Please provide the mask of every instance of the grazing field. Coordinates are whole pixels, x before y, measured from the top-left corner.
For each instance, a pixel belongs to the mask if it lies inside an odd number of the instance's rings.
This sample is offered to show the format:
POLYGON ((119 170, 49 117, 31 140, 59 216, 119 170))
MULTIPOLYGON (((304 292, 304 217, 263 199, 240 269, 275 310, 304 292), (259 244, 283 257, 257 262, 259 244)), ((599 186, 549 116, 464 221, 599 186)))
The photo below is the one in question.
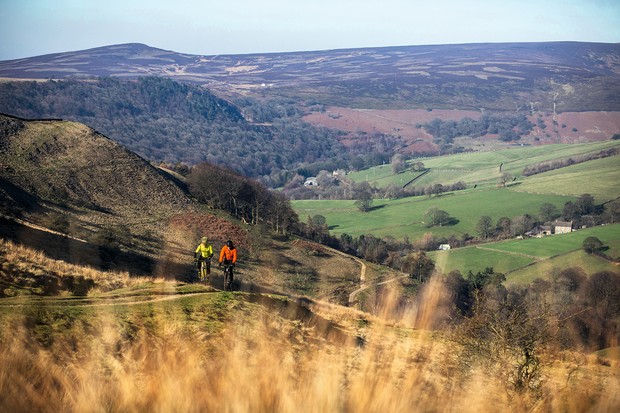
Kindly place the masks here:
POLYGON ((412 197, 395 200, 376 200, 373 210, 365 213, 358 210, 353 201, 327 200, 293 201, 292 205, 303 221, 309 216, 322 215, 326 218, 331 233, 335 235, 345 233, 356 236, 366 234, 399 238, 406 236, 412 239, 417 239, 427 232, 440 236, 475 234, 475 227, 481 216, 488 215, 495 221, 499 218, 505 216, 510 218, 527 213, 534 215, 538 214, 540 206, 544 203, 551 203, 561 210, 565 202, 575 198, 566 196, 533 194, 516 192, 510 188, 481 188, 474 190, 460 191, 430 198, 426 196, 412 197), (446 211, 458 221, 453 225, 428 228, 423 223, 425 213, 433 206, 446 211))
POLYGON ((506 280, 510 283, 528 283, 537 278, 545 278, 554 268, 563 269, 574 267, 581 267, 588 274, 606 270, 611 271, 620 271, 620 267, 616 266, 610 261, 602 258, 587 254, 581 249, 583 241, 586 237, 593 236, 597 237, 609 248, 605 252, 610 258, 617 258, 620 245, 620 224, 610 225, 585 229, 566 234, 553 235, 542 238, 529 238, 521 240, 510 240, 451 250, 432 252, 428 254, 436 263, 437 268, 444 274, 457 269, 462 273, 482 271, 485 267, 493 267, 496 272, 509 273, 506 280))
POLYGON ((463 248, 445 251, 437 251, 429 253, 429 257, 435 261, 437 269, 445 274, 455 270, 459 271, 465 275, 468 271, 477 272, 482 271, 487 267, 491 267, 497 272, 505 273, 526 266, 535 262, 533 258, 517 254, 510 254, 493 250, 474 247, 463 248))
POLYGON ((550 259, 539 261, 532 265, 521 268, 511 272, 506 277, 505 285, 520 284, 527 284, 538 278, 546 279, 555 271, 559 271, 571 268, 579 268, 583 270, 585 274, 590 275, 602 271, 607 271, 620 272, 620 267, 603 258, 588 254, 582 250, 576 250, 550 259))
MULTIPOLYGON (((417 159, 413 162, 422 161, 431 171, 415 181, 414 186, 424 186, 437 183, 448 184, 460 181, 471 184, 497 183, 502 173, 506 172, 516 177, 520 177, 523 170, 527 165, 558 159, 563 159, 593 153, 606 149, 620 146, 620 141, 605 141, 585 144, 559 144, 529 147, 518 147, 484 152, 468 153, 429 158, 417 159), (498 169, 502 163, 502 172, 498 169)), ((390 165, 383 165, 352 173, 347 176, 356 182, 367 181, 380 187, 384 187, 390 184, 403 185, 417 176, 419 172, 408 171, 398 174, 393 173, 390 165)), ((581 166, 586 170, 591 170, 594 164, 585 163, 581 166)), ((618 157, 614 157, 617 166, 620 162, 618 157)))
POLYGON ((620 224, 615 224, 575 231, 567 234, 561 234, 539 238, 529 238, 521 240, 510 240, 487 245, 496 250, 511 253, 525 254, 541 258, 549 258, 575 250, 581 249, 584 238, 591 236, 599 238, 604 244, 611 243, 616 243, 620 238, 620 224))
POLYGON ((528 177, 519 185, 514 187, 514 190, 526 192, 577 196, 584 193, 590 193, 599 203, 620 197, 620 155, 601 159, 586 162, 528 177))

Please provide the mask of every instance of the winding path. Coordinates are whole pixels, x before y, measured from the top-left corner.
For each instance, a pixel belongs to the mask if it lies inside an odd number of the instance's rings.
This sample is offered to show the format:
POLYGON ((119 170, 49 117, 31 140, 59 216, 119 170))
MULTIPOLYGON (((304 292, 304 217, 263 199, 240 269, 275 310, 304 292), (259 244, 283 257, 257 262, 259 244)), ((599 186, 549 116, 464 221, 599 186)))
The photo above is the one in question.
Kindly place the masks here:
POLYGON ((359 288, 355 290, 349 294, 348 302, 349 308, 355 304, 358 294, 374 286, 377 286, 387 284, 403 278, 405 278, 409 275, 398 275, 386 280, 374 283, 366 283, 366 271, 367 267, 365 263, 360 259, 354 256, 350 255, 338 250, 323 245, 323 247, 327 249, 332 252, 351 259, 357 262, 360 266, 360 278, 359 280, 360 284, 359 288))

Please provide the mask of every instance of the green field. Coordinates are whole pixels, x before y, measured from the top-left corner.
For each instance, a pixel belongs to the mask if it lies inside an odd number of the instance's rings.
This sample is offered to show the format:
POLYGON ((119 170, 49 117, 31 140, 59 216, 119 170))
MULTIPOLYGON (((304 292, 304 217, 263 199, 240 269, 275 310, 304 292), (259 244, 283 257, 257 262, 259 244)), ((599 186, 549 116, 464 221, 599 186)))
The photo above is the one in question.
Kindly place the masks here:
POLYGON ((598 238, 605 244, 611 243, 615 245, 620 241, 620 224, 614 224, 575 231, 567 234, 562 234, 540 238, 529 238, 521 240, 511 240, 486 245, 496 250, 533 256, 540 258, 549 258, 575 250, 581 249, 584 238, 594 236, 598 238))
POLYGON ((554 204, 561 210, 565 202, 575 198, 566 196, 533 194, 516 192, 510 188, 486 188, 482 189, 460 191, 430 198, 426 196, 412 197, 395 200, 375 200, 375 210, 364 213, 355 208, 354 201, 328 200, 293 201, 292 205, 304 222, 308 216, 321 215, 325 216, 331 233, 335 235, 345 233, 355 236, 370 234, 378 236, 391 236, 398 239, 407 236, 411 239, 418 239, 427 231, 439 236, 476 234, 475 226, 482 215, 489 215, 494 221, 503 216, 512 217, 527 213, 537 215, 541 204, 546 203, 554 204), (425 212, 434 207, 444 210, 459 221, 455 225, 427 228, 423 223, 425 212))
POLYGON ((544 193, 562 195, 572 195, 577 196, 584 193, 590 193, 598 202, 602 202, 617 198, 620 194, 620 155, 586 162, 529 177, 513 188, 517 191, 536 193, 544 193))
MULTIPOLYGON (((585 144, 561 144, 530 147, 517 147, 485 152, 467 153, 437 157, 418 159, 413 161, 422 161, 431 171, 412 184, 416 186, 425 186, 436 183, 447 184, 463 181, 470 185, 489 183, 496 184, 503 172, 507 172, 516 177, 520 177, 523 170, 526 166, 540 162, 597 152, 601 150, 620 146, 620 141, 605 141, 585 144), (499 164, 503 164, 501 173, 499 169, 499 164)), ((380 187, 384 187, 390 184, 403 185, 417 176, 418 172, 409 171, 394 175, 390 165, 382 165, 349 174, 349 178, 356 182, 367 181, 380 187)), ((615 157, 616 166, 620 162, 619 157, 615 157)), ((585 169, 591 169, 589 165, 585 169)))
POLYGON ((454 270, 458 270, 465 274, 470 270, 474 272, 480 271, 487 267, 491 267, 500 272, 509 273, 507 282, 512 283, 526 283, 545 276, 554 268, 562 269, 572 267, 582 267, 588 275, 602 270, 620 271, 620 268, 614 265, 609 261, 587 254, 581 249, 583 241, 586 237, 594 236, 600 239, 609 249, 604 252, 609 256, 617 259, 620 248, 620 224, 616 224, 575 231, 571 233, 549 236, 542 238, 529 238, 521 240, 510 240, 445 251, 436 251, 428 254, 435 261, 437 268, 446 273, 454 270))
POLYGON ((578 267, 584 270, 586 274, 591 275, 597 272, 604 271, 610 271, 619 272, 620 268, 609 261, 589 254, 582 250, 578 250, 549 259, 537 262, 535 264, 518 269, 508 274, 506 284, 527 284, 538 278, 547 278, 552 271, 578 267))
POLYGON ((453 270, 457 270, 464 274, 471 270, 473 272, 483 271, 487 267, 493 267, 496 272, 506 273, 533 263, 535 260, 525 256, 500 252, 472 247, 468 247, 445 251, 436 251, 429 253, 429 257, 435 261, 437 269, 446 274, 453 270))

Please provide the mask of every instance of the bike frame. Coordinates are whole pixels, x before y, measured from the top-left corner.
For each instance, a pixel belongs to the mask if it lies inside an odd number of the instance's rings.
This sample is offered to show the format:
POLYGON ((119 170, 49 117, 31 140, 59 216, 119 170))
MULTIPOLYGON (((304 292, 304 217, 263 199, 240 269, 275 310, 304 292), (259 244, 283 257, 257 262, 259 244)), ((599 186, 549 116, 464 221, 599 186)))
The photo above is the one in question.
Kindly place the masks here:
POLYGON ((225 264, 223 265, 224 275, 224 291, 232 291, 233 275, 233 269, 234 265, 232 264, 225 264))
POLYGON ((200 281, 207 281, 208 277, 208 273, 207 270, 208 270, 211 259, 207 259, 199 259, 200 265, 198 270, 198 274, 200 281))

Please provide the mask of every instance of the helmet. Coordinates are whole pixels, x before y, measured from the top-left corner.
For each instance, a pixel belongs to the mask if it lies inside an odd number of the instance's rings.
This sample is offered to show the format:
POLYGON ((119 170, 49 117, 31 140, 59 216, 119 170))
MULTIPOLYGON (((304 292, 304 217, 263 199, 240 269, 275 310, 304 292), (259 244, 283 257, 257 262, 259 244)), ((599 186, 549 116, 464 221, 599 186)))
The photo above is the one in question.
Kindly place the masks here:
POLYGON ((207 242, 208 238, 206 237, 202 237, 201 241, 203 242, 207 242))
POLYGON ((234 247, 233 246, 233 242, 231 240, 227 240, 229 241, 226 241, 226 245, 230 248, 234 247))

